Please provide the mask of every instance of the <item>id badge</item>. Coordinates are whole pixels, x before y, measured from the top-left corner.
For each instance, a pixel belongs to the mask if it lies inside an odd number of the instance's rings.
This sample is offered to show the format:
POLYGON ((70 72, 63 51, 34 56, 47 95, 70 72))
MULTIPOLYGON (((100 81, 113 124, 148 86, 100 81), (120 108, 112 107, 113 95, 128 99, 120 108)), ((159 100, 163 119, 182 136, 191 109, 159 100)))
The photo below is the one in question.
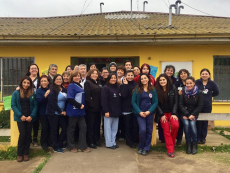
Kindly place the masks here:
POLYGON ((206 94, 208 93, 208 89, 204 89, 206 90, 202 90, 204 91, 201 93, 206 94))
POLYGON ((184 87, 178 87, 178 91, 181 91, 183 88, 184 87))

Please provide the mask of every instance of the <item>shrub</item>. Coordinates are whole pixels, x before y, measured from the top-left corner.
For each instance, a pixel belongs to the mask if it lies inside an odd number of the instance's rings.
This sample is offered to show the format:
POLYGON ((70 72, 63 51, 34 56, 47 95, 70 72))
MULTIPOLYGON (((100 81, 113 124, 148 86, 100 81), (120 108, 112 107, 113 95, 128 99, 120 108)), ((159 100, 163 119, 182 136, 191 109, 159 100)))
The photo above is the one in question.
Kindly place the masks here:
POLYGON ((5 111, 4 108, 0 111, 0 128, 10 128, 10 110, 5 111))

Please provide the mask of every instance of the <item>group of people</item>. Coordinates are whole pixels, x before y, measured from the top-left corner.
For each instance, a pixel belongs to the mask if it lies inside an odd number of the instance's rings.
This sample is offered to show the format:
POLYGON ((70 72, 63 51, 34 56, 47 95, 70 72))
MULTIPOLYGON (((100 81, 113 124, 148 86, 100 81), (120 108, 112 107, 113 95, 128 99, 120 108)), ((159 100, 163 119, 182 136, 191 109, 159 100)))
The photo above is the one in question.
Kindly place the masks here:
POLYGON ((14 119, 17 123, 19 131, 17 162, 29 161, 29 149, 31 145, 37 146, 37 140, 39 125, 39 120, 42 126, 41 133, 41 146, 46 151, 50 145, 55 152, 63 153, 63 149, 68 148, 72 153, 81 152, 91 152, 90 148, 95 149, 102 146, 100 142, 100 132, 102 123, 103 135, 105 139, 105 146, 110 149, 115 149, 119 147, 116 142, 116 137, 121 141, 125 140, 127 145, 131 148, 138 148, 137 153, 142 155, 146 155, 150 152, 154 119, 158 126, 159 139, 166 144, 167 153, 169 157, 174 157, 174 145, 181 145, 183 130, 185 134, 186 144, 186 154, 197 154, 197 144, 201 143, 204 144, 207 136, 207 121, 197 121, 199 113, 211 113, 212 109, 212 97, 216 96, 220 93, 217 84, 209 78, 211 75, 209 70, 204 68, 200 72, 200 79, 196 80, 191 76, 188 70, 182 68, 178 73, 177 79, 174 77, 175 71, 175 67, 171 65, 166 66, 164 73, 160 74, 156 80, 150 73, 150 66, 145 63, 141 67, 133 66, 131 61, 127 60, 124 65, 117 66, 116 62, 111 62, 108 68, 104 67, 100 72, 97 68, 95 63, 90 63, 88 72, 85 64, 76 65, 74 68, 67 66, 63 75, 57 74, 58 67, 54 64, 49 65, 48 75, 39 76, 39 67, 35 64, 31 64, 28 68, 28 73, 21 80, 19 85, 13 93, 12 98, 11 105, 14 112, 14 119), (31 134, 33 128, 33 134, 31 134))

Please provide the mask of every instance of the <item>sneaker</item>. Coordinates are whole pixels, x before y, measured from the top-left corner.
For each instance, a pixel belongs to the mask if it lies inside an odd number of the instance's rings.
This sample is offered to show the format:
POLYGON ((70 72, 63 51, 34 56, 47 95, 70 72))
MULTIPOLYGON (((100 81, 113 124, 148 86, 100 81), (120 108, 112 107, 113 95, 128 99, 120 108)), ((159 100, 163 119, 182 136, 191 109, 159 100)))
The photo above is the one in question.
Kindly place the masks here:
POLYGON ((90 148, 85 148, 87 149, 79 149, 76 151, 80 152, 84 152, 87 153, 91 151, 90 148))
POLYGON ((79 151, 75 148, 74 148, 70 150, 71 152, 76 153, 79 151))
POLYGON ((176 144, 177 146, 181 146, 182 141, 181 140, 177 140, 176 144))
POLYGON ((123 138, 119 138, 119 142, 122 142, 126 139, 123 138))
POLYGON ((116 148, 120 148, 119 147, 117 144, 113 146, 116 148))
POLYGON ((143 150, 142 149, 138 149, 137 153, 140 154, 142 154, 143 150))
POLYGON ((60 148, 65 149, 68 147, 65 145, 64 145, 60 148))
POLYGON ((111 149, 116 149, 116 147, 114 146, 110 146, 112 147, 105 147, 111 149))
POLYGON ((64 153, 63 149, 61 148, 57 149, 53 151, 59 153, 64 153))
POLYGON ((144 150, 141 154, 145 156, 148 155, 148 151, 146 150, 144 150))
POLYGON ((176 157, 174 156, 176 155, 172 152, 168 153, 168 156, 172 158, 176 157))

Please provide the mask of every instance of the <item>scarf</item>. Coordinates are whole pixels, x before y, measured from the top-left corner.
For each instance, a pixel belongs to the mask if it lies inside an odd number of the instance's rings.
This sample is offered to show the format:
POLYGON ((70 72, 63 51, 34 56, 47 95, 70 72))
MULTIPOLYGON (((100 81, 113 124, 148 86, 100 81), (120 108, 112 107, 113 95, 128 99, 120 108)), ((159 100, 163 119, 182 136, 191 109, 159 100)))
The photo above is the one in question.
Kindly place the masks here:
POLYGON ((190 90, 188 90, 186 86, 185 89, 185 93, 187 98, 190 98, 188 97, 194 96, 198 94, 198 87, 196 85, 190 90))

